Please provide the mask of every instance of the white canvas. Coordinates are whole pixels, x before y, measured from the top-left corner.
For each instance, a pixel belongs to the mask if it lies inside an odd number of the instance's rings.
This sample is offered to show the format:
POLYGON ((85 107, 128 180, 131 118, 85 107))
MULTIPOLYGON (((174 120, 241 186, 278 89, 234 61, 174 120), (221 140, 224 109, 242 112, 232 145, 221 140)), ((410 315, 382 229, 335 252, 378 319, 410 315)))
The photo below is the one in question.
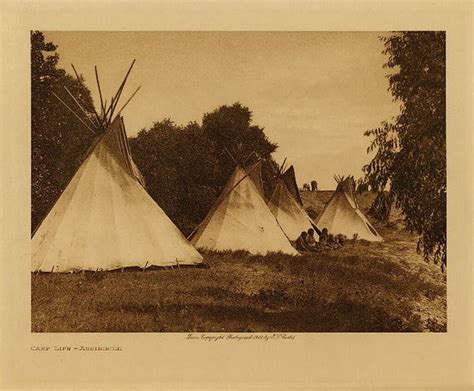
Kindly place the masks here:
POLYGON ((225 187, 216 205, 201 224, 190 241, 198 248, 203 248, 221 251, 228 250, 244 250, 254 254, 260 254, 264 255, 271 252, 280 252, 293 255, 299 254, 293 247, 281 229, 277 221, 266 204, 250 176, 241 167, 237 167, 225 187))
POLYGON ((122 117, 118 116, 93 148, 33 237, 32 242, 32 271, 63 272, 82 270, 109 270, 134 266, 138 267, 198 264, 204 259, 187 240, 146 191, 142 185, 143 178, 131 158, 122 117))

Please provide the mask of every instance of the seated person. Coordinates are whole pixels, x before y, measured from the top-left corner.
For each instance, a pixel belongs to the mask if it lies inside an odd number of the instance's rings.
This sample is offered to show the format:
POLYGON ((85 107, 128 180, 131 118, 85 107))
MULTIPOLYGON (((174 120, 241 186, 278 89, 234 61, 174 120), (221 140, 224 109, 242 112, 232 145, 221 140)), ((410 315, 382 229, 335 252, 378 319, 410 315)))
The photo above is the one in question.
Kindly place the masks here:
POLYGON ((317 242, 314 236, 315 232, 314 229, 310 228, 307 232, 306 239, 307 246, 311 247, 312 248, 316 248, 317 246, 317 242))
POLYGON ((345 235, 341 234, 337 234, 339 235, 336 235, 336 239, 337 243, 338 243, 342 246, 343 246, 346 240, 347 239, 345 235))
POLYGON ((295 243, 295 246, 298 251, 303 251, 301 252, 308 251, 310 250, 307 248, 306 241, 307 234, 304 230, 297 239, 295 243))
POLYGON ((333 249, 337 249, 341 247, 342 247, 342 245, 341 240, 342 242, 341 236, 343 235, 339 234, 335 235, 329 234, 327 242, 328 246, 333 249))
POLYGON ((321 242, 325 242, 327 241, 329 236, 327 228, 323 228, 320 235, 319 236, 319 241, 321 242))
POLYGON ((298 238, 295 243, 295 246, 298 251, 303 252, 313 252, 318 251, 318 250, 317 246, 311 244, 313 240, 316 243, 314 239, 310 239, 309 236, 310 236, 307 232, 303 231, 298 238))

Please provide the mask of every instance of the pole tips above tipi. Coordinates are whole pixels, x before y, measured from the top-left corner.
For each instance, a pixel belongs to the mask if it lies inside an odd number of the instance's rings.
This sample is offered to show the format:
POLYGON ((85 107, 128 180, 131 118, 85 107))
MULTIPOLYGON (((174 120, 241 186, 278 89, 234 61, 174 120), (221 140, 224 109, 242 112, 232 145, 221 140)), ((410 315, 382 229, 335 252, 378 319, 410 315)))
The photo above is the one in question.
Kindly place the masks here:
MULTIPOLYGON (((65 85, 64 90, 74 103, 76 110, 72 108, 57 94, 53 91, 53 95, 89 130, 95 134, 99 134, 105 132, 109 127, 115 118, 121 114, 121 113, 141 87, 136 88, 134 92, 124 104, 117 110, 118 105, 123 91, 129 76, 136 61, 134 58, 116 92, 112 97, 108 106, 106 100, 104 100, 98 72, 97 66, 94 66, 95 75, 100 102, 100 111, 96 109, 88 94, 86 94, 89 106, 93 113, 88 112, 73 95, 65 85)), ((71 64, 73 70, 80 85, 83 85, 83 81, 73 64, 71 64)))

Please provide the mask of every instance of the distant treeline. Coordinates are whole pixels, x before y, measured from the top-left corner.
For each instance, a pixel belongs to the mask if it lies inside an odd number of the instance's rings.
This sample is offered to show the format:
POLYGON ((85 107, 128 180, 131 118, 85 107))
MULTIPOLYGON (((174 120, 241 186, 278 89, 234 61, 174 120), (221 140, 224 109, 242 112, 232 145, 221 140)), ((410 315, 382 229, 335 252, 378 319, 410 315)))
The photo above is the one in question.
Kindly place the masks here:
MULTIPOLYGON (((235 166, 234 159, 240 163, 253 164, 257 158, 265 159, 263 170, 265 191, 269 193, 272 186, 273 174, 276 164, 270 156, 278 147, 266 137, 263 128, 252 123, 252 111, 239 103, 228 106, 222 106, 211 112, 203 115, 202 125, 192 122, 185 126, 178 125, 169 119, 158 121, 148 128, 140 131, 137 136, 130 139, 131 150, 133 158, 145 178, 147 191, 186 235, 202 220, 213 205, 235 166)), ((42 32, 32 32, 31 37, 32 120, 32 232, 37 227, 52 207, 80 165, 91 143, 98 136, 91 132, 52 95, 53 91, 73 107, 77 107, 65 90, 65 85, 86 109, 92 114, 90 90, 86 86, 57 66, 59 58, 56 45, 45 42, 42 32)))

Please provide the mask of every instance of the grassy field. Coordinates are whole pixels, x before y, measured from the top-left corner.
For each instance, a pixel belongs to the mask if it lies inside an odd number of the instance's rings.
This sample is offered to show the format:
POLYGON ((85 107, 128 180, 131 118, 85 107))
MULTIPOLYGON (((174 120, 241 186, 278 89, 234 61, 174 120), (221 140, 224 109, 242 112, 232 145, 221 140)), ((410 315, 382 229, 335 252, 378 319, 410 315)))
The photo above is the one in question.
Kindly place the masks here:
MULTIPOLYGON (((405 232, 400 225, 401 215, 393 213, 389 225, 372 222, 384 239, 383 243, 350 242, 341 249, 298 257, 275 254, 267 256, 252 256, 243 252, 231 253, 205 253, 207 268, 184 268, 68 274, 32 274, 32 332, 176 332, 195 331, 218 332, 326 332, 343 331, 347 332, 446 331, 446 282, 438 267, 424 262, 416 252, 416 237, 405 232)), ((315 213, 321 211, 332 192, 302 193, 304 204, 315 213)), ((367 209, 373 196, 367 193, 358 198, 362 209, 367 209)))

